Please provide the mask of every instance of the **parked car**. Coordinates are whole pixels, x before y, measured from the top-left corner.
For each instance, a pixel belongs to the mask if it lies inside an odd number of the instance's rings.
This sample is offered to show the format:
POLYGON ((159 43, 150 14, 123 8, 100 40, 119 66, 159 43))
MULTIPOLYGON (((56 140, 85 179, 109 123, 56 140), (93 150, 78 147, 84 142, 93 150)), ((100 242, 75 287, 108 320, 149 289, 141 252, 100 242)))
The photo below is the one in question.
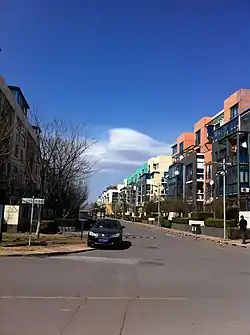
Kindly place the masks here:
POLYGON ((123 228, 125 228, 125 227, 121 225, 119 221, 112 219, 99 219, 96 223, 90 230, 88 234, 88 239, 87 243, 89 247, 94 247, 100 245, 110 246, 114 246, 118 247, 122 245, 123 228))

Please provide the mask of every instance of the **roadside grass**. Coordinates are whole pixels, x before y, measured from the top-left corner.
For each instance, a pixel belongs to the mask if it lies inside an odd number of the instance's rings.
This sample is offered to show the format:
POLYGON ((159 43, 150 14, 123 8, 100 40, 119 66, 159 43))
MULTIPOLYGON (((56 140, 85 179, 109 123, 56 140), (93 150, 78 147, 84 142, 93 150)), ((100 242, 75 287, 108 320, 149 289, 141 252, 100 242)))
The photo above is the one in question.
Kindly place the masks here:
MULTIPOLYGON (((80 236, 76 236, 68 234, 67 235, 59 234, 40 234, 40 236, 38 240, 35 235, 36 234, 33 234, 31 240, 31 245, 34 246, 49 246, 58 245, 77 244, 86 243, 86 239, 84 237, 81 241, 80 236)), ((0 242, 0 247, 6 248, 9 247, 17 247, 28 246, 29 234, 27 233, 3 233, 3 238, 1 244, 0 242)))

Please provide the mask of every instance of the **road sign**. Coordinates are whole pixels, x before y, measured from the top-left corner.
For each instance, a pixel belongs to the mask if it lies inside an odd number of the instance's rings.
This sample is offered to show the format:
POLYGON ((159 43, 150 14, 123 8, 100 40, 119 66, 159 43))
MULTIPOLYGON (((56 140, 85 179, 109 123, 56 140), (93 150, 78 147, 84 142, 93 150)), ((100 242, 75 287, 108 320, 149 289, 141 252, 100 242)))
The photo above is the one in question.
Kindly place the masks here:
POLYGON ((25 204, 30 204, 39 205, 43 205, 45 200, 44 199, 36 198, 22 198, 22 203, 25 204))

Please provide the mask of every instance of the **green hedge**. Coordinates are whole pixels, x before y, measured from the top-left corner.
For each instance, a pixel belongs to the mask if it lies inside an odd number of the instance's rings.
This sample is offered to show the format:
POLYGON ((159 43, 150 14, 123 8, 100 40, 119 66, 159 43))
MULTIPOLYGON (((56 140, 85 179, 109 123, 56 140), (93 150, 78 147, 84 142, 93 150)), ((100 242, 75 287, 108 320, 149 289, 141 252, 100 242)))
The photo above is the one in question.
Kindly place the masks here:
POLYGON ((169 228, 173 227, 172 226, 172 221, 165 219, 161 219, 160 223, 162 227, 169 228))
POLYGON ((47 234, 55 234, 59 232, 59 230, 56 220, 51 220, 53 221, 45 221, 41 222, 40 231, 40 233, 47 234))
POLYGON ((54 220, 56 221, 54 222, 58 225, 56 226, 63 227, 74 227, 76 224, 77 220, 73 219, 66 219, 58 218, 54 220))
POLYGON ((207 219, 212 217, 212 218, 214 217, 213 213, 205 212, 191 212, 191 216, 190 219, 193 220, 198 220, 203 221, 207 219))
MULTIPOLYGON (((223 219, 211 218, 209 218, 204 221, 205 226, 208 227, 223 228, 224 226, 224 224, 223 219)), ((226 223, 227 227, 235 227, 237 226, 237 222, 234 218, 233 220, 227 220, 226 223)))
POLYGON ((173 219, 172 217, 172 222, 174 223, 185 224, 189 224, 189 218, 179 217, 174 217, 173 219))

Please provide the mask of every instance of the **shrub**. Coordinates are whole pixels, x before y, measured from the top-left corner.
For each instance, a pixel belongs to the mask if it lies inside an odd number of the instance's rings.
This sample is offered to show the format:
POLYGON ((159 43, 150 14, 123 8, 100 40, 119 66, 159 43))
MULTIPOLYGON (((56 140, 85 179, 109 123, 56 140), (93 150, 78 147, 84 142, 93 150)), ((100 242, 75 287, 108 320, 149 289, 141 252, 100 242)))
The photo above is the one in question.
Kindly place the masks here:
POLYGON ((178 217, 174 217, 173 219, 172 217, 172 222, 174 223, 185 224, 189 224, 189 218, 178 217))
MULTIPOLYGON (((224 226, 224 224, 223 219, 211 218, 209 218, 204 221, 205 226, 208 227, 223 228, 224 226)), ((234 220, 227 220, 226 223, 227 227, 235 227, 237 226, 237 222, 234 218, 234 220)))
POLYGON ((192 212, 191 215, 190 219, 193 220, 199 220, 203 221, 207 219, 207 218, 214 217, 213 213, 205 212, 192 212))
POLYGON ((230 220, 235 219, 237 219, 239 214, 238 208, 230 207, 226 209, 226 217, 230 219, 230 220))
POLYGON ((140 217, 136 217, 135 220, 137 222, 142 222, 142 218, 140 217))
POLYGON ((75 227, 76 223, 76 220, 74 219, 66 219, 60 218, 62 219, 57 218, 56 220, 55 218, 55 221, 58 227, 75 227))
MULTIPOLYGON (((240 239, 241 237, 241 233, 239 228, 237 227, 229 227, 227 230, 228 234, 228 238, 231 239, 240 239)), ((250 237, 250 229, 247 229, 247 239, 249 239, 250 237)))
POLYGON ((172 226, 172 221, 165 219, 161 219, 160 223, 162 227, 169 228, 173 227, 172 226))
POLYGON ((58 227, 57 222, 56 220, 53 220, 49 221, 45 221, 41 222, 40 231, 40 233, 47 234, 55 234, 59 232, 59 228, 58 227))

